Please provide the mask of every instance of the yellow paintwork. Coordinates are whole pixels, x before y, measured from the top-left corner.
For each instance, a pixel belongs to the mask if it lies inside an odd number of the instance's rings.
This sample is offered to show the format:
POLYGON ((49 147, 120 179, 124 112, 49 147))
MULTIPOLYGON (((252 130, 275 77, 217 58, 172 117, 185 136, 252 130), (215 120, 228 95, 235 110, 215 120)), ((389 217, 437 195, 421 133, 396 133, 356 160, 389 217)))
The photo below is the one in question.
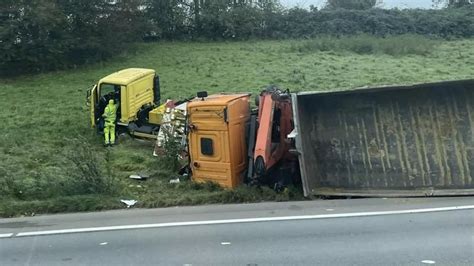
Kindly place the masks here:
POLYGON ((127 85, 137 80, 149 75, 153 75, 155 74, 155 70, 151 69, 135 68, 128 68, 111 74, 103 78, 99 81, 99 85, 101 83, 105 83, 119 85, 127 85))
POLYGON ((152 124, 161 124, 163 116, 166 110, 166 103, 163 104, 149 112, 148 117, 149 121, 148 122, 152 124))
POLYGON ((92 126, 95 126, 94 116, 95 100, 100 94, 100 89, 102 84, 108 84, 119 85, 121 86, 120 93, 120 106, 121 116, 118 121, 123 124, 127 124, 136 120, 137 113, 144 104, 153 104, 154 98, 153 85, 155 74, 155 70, 138 68, 129 68, 111 74, 101 79, 98 83, 96 91, 92 92, 91 101, 91 112, 92 126))
POLYGON ((243 177, 247 163, 246 126, 250 116, 250 110, 249 106, 250 98, 250 94, 242 94, 222 95, 221 94, 208 96, 203 102, 201 99, 195 99, 188 104, 187 109, 189 117, 189 125, 195 128, 189 132, 189 150, 191 162, 192 176, 193 180, 199 182, 213 181, 224 187, 233 188, 239 185, 243 182, 243 177), (203 138, 212 139, 213 155, 206 155, 202 153, 201 140, 203 138), (225 110, 227 110, 227 120, 225 120, 225 110))

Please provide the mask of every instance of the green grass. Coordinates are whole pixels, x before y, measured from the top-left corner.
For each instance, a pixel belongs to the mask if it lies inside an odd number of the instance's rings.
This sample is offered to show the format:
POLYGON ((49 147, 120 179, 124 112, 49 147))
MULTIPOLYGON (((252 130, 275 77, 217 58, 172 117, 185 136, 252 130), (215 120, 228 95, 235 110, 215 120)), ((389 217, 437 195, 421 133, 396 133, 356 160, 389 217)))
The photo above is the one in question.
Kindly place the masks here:
POLYGON ((380 38, 368 35, 361 35, 357 36, 344 37, 338 38, 330 36, 325 36, 314 39, 296 42, 290 47, 290 51, 301 52, 334 51, 340 52, 345 51, 353 52, 359 54, 385 54, 395 56, 412 55, 427 55, 431 53, 435 47, 440 43, 439 40, 431 39, 417 35, 411 35, 389 36, 385 38, 380 38))
POLYGON ((394 84, 471 78, 474 73, 474 40, 442 41, 427 40, 431 46, 428 52, 412 53, 410 48, 392 55, 388 52, 358 53, 350 49, 337 48, 341 41, 334 41, 333 49, 303 48, 318 40, 261 41, 221 43, 189 43, 177 42, 142 44, 111 61, 82 67, 78 69, 0 80, 0 119, 2 123, 0 137, 0 216, 8 216, 30 213, 93 210, 124 207, 118 201, 122 198, 133 198, 139 200, 138 206, 147 207, 272 200, 302 199, 301 192, 293 188, 285 193, 278 194, 266 188, 261 189, 242 187, 233 191, 221 189, 211 185, 186 183, 172 185, 167 182, 174 174, 152 155, 153 144, 124 137, 119 139, 120 144, 108 153, 101 147, 102 139, 89 128, 88 109, 85 105, 85 93, 88 87, 107 74, 128 67, 142 67, 156 69, 161 76, 163 97, 177 99, 188 97, 201 90, 212 92, 257 92, 268 84, 276 84, 293 91, 342 89, 375 84, 394 84), (128 175, 144 171, 151 175, 151 179, 145 182, 137 182, 128 179, 128 175), (90 186, 89 171, 102 179, 90 186), (73 161, 87 161, 90 167, 82 168, 73 161), (102 183, 110 187, 101 190, 102 183))

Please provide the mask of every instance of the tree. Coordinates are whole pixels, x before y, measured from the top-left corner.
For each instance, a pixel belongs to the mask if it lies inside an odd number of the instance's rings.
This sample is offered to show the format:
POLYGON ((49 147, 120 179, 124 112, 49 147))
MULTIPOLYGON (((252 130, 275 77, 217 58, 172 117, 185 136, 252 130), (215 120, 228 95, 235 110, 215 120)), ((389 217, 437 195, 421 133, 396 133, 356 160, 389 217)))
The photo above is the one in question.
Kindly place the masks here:
POLYGON ((27 1, 23 0, 17 1, 13 0, 9 0, 2 3, 2 18, 0 26, 0 70, 5 74, 17 72, 21 70, 37 71, 41 71, 50 67, 50 65, 57 65, 62 64, 56 55, 63 52, 68 45, 65 41, 67 38, 64 27, 66 20, 57 4, 52 0, 37 0, 27 1))
POLYGON ((186 26, 186 22, 188 19, 188 6, 185 1, 181 0, 149 0, 146 12, 147 16, 150 20, 152 27, 153 31, 157 33, 160 38, 168 39, 172 39, 181 37, 187 33, 186 26))
POLYGON ((461 7, 472 5, 474 4, 474 1, 472 0, 433 0, 433 5, 437 7, 441 6, 448 7, 458 8, 461 7))
POLYGON ((337 8, 343 9, 364 10, 372 8, 376 6, 377 2, 377 0, 327 0, 326 5, 325 7, 329 9, 339 9, 337 8))
POLYGON ((129 43, 141 40, 145 26, 141 8, 143 4, 142 0, 76 0, 3 0, 0 7, 1 11, 0 16, 0 69, 2 75, 15 74, 22 72, 35 72, 67 67, 104 59, 116 54, 126 47, 129 43))
POLYGON ((278 0, 194 0, 190 1, 186 1, 189 7, 190 19, 193 30, 193 35, 195 36, 213 39, 231 38, 242 39, 248 38, 268 31, 272 24, 275 23, 274 19, 277 12, 281 13, 278 0))

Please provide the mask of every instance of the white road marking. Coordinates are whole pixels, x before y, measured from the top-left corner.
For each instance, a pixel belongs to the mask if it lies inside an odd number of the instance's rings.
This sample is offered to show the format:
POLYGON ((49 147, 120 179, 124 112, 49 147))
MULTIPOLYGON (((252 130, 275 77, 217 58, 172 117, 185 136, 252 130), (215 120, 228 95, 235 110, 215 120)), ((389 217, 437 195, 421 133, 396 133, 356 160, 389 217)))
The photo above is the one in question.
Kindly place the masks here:
POLYGON ((145 229, 150 228, 176 227, 185 226, 212 225, 223 224, 246 223, 260 222, 283 221, 304 220, 319 219, 342 218, 378 216, 386 215, 407 214, 438 212, 446 211, 467 210, 474 209, 474 205, 469 205, 465 206, 444 207, 432 208, 387 211, 361 212, 329 214, 309 215, 293 216, 273 217, 251 218, 198 221, 176 222, 148 224, 128 225, 82 228, 51 230, 39 231, 23 232, 16 234, 16 237, 37 236, 59 234, 81 233, 120 230, 145 229))
POLYGON ((221 242, 221 245, 229 245, 232 243, 228 242, 221 242))
POLYGON ((107 242, 103 242, 98 245, 107 245, 109 243, 107 242))
POLYGON ((334 211, 334 209, 326 209, 326 211, 334 211))
POLYGON ((422 260, 421 262, 425 264, 435 264, 435 261, 431 260, 422 260))
POLYGON ((8 238, 13 236, 13 233, 3 233, 5 234, 0 234, 0 238, 8 238))

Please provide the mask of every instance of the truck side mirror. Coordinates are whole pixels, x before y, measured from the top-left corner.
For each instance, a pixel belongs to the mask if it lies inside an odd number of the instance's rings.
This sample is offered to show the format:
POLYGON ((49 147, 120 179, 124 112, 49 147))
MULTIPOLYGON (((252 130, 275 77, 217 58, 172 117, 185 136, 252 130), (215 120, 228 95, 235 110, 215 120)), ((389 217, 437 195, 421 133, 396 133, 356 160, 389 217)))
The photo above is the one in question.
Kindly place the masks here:
POLYGON ((208 97, 208 95, 207 91, 199 91, 201 92, 197 92, 197 96, 199 99, 200 97, 203 102, 204 100, 204 98, 208 97))
POLYGON ((154 77, 153 84, 154 99, 153 99, 155 104, 158 105, 160 104, 161 97, 160 86, 160 79, 158 75, 157 75, 154 77))

